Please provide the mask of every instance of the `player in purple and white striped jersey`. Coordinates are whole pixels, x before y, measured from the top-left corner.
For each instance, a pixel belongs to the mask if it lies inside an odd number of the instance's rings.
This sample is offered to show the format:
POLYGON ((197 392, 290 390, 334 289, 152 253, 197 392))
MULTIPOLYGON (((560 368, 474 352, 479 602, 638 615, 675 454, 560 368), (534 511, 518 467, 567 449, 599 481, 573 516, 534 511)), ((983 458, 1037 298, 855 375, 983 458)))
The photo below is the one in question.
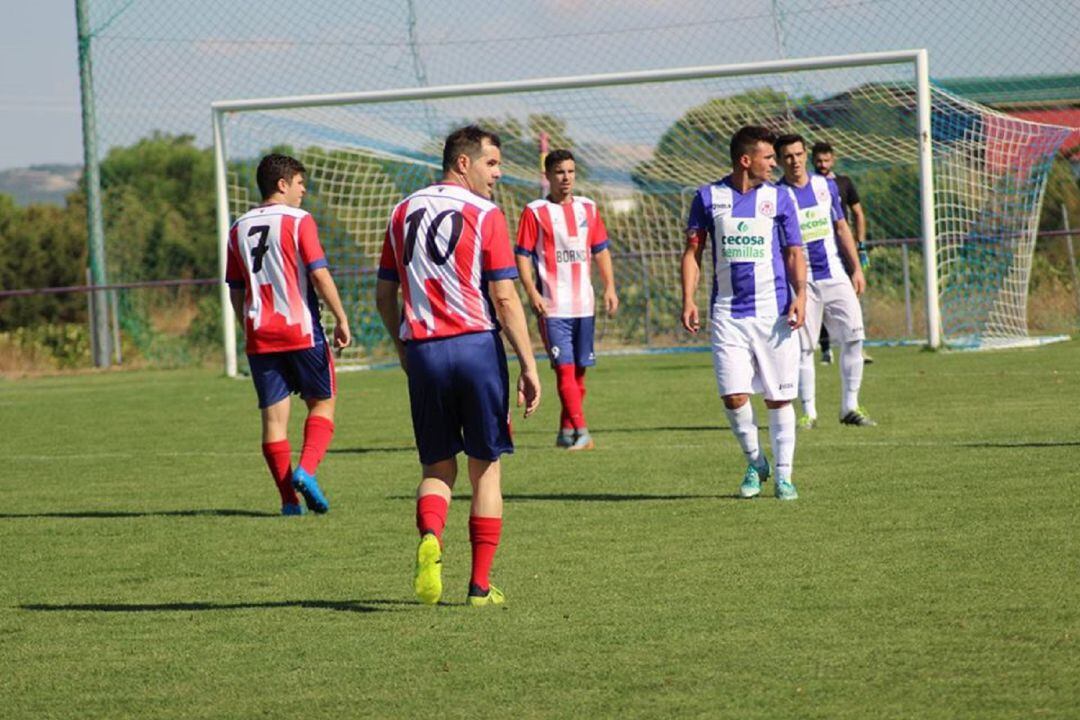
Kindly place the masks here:
POLYGON ((761 449, 749 394, 762 393, 769 411, 769 431, 776 469, 775 497, 786 500, 798 498, 791 476, 795 445, 795 415, 791 402, 797 394, 799 343, 794 333, 804 324, 806 267, 796 209, 791 194, 768 181, 775 165, 774 136, 767 128, 746 125, 731 140, 732 173, 717 182, 700 187, 691 204, 685 249, 682 257, 683 327, 695 335, 700 327, 699 311, 693 297, 698 284, 706 237, 710 242, 713 264, 713 283, 710 304, 711 339, 717 384, 732 429, 748 462, 739 493, 746 499, 760 494, 762 482, 772 473, 761 449))
POLYGON ((816 424, 814 351, 823 322, 840 349, 841 387, 840 422, 845 425, 868 426, 876 425, 859 406, 858 397, 863 371, 862 345, 865 337, 862 314, 858 299, 866 287, 854 240, 844 216, 839 191, 833 179, 807 172, 806 143, 800 135, 783 135, 777 139, 774 147, 785 172, 780 186, 787 188, 796 204, 808 265, 807 314, 800 336, 801 356, 799 374, 799 395, 805 412, 798 425, 809 430, 816 424))

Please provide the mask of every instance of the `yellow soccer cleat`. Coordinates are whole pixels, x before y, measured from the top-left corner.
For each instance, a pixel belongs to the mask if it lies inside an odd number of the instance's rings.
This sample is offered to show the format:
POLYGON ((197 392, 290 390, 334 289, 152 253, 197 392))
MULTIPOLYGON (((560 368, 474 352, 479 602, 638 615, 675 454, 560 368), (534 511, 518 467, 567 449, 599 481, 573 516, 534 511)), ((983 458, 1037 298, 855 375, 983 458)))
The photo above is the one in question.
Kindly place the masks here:
POLYGON ((467 602, 469 606, 476 607, 482 607, 490 605, 501 605, 505 603, 505 594, 499 589, 493 585, 491 585, 486 595, 474 595, 470 593, 467 602))
POLYGON ((441 572, 442 568, 441 549, 438 539, 433 533, 427 533, 421 539, 417 549, 414 579, 414 590, 417 598, 427 605, 434 605, 438 603, 442 594, 442 583, 441 572))

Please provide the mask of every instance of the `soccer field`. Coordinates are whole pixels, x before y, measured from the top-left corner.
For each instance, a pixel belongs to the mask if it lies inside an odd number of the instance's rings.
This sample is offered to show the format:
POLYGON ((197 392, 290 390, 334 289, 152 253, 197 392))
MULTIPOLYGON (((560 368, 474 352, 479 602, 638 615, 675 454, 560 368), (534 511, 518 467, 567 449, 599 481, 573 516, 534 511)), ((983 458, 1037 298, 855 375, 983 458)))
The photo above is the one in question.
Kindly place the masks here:
MULTIPOLYGON (((874 348, 861 395, 879 428, 846 428, 834 423, 839 385, 835 366, 818 371, 820 428, 798 434, 794 477, 801 499, 789 502, 735 498, 744 462, 725 422, 707 354, 603 358, 591 375, 586 409, 599 449, 574 456, 552 447, 559 409, 551 370, 542 370, 545 398, 536 419, 514 421, 518 451, 505 462, 506 525, 492 577, 508 594, 505 609, 464 607, 469 567, 467 480, 462 478, 446 534, 444 605, 432 609, 412 599, 414 489, 418 475, 403 375, 396 370, 341 374, 337 434, 318 476, 333 506, 328 516, 278 517, 277 496, 260 455, 258 417, 252 387, 207 371, 120 372, 0 383, 4 471, 0 531, 4 555, 0 588, 0 708, 4 718, 594 718, 965 718, 1076 717, 1080 710, 1080 556, 1075 529, 1080 512, 1080 342, 975 355, 874 348)), ((293 446, 298 449, 302 418, 294 411, 293 446)))

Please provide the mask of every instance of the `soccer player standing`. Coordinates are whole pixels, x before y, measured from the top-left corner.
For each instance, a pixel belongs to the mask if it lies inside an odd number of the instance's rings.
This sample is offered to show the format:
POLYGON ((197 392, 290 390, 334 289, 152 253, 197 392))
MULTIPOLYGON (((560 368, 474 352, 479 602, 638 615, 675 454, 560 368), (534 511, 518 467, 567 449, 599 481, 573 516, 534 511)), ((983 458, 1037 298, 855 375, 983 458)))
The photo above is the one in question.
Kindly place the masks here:
POLYGON ((785 173, 780 185, 789 189, 795 201, 808 264, 808 282, 806 320, 800 334, 801 357, 799 372, 799 394, 804 414, 799 420, 799 426, 808 429, 814 427, 817 419, 813 354, 821 327, 825 324, 834 342, 840 345, 841 397, 840 422, 845 425, 868 426, 876 425, 859 406, 858 398, 863 372, 862 344, 865 337, 861 310, 858 300, 866 286, 853 238, 842 211, 840 193, 834 180, 821 175, 807 173, 806 142, 798 135, 783 135, 773 144, 785 173))
MULTIPOLYGON (((847 176, 835 174, 832 169, 835 163, 835 151, 829 142, 815 142, 811 150, 813 164, 819 174, 835 181, 839 192, 844 215, 853 234, 861 267, 865 270, 869 265, 868 255, 865 248, 866 232, 866 218, 859 194, 853 181, 847 176)), ((822 327, 821 342, 823 359, 832 362, 827 328, 822 327)), ((873 362, 872 358, 863 349, 864 364, 869 364, 873 362)))
POLYGON ((467 603, 476 607, 504 603, 504 594, 489 581, 489 573, 501 535, 503 510, 500 455, 514 451, 509 426, 508 370, 499 327, 504 331, 519 359, 518 405, 524 404, 527 418, 539 405, 540 385, 524 313, 513 282, 517 275, 504 214, 491 200, 495 183, 501 175, 501 153, 498 135, 472 125, 451 132, 444 144, 442 181, 411 194, 394 207, 386 234, 378 274, 376 301, 383 322, 395 342, 401 364, 407 375, 414 432, 423 474, 417 491, 416 520, 421 539, 417 549, 414 582, 415 595, 425 603, 436 604, 442 596, 442 536, 457 474, 457 453, 465 451, 472 490, 469 528, 473 559, 467 603), (405 307, 399 310, 399 287, 405 307))
POLYGON ((769 415, 769 431, 776 471, 775 497, 791 501, 798 497, 792 476, 795 441, 795 414, 790 401, 795 397, 798 377, 799 347, 795 332, 804 324, 806 267, 797 217, 791 194, 768 181, 775 165, 774 136, 767 128, 747 125, 735 133, 730 144, 732 174, 699 188, 692 200, 681 267, 683 297, 682 324, 687 331, 696 335, 700 327, 699 311, 693 296, 697 287, 706 237, 711 241, 713 268, 710 316, 712 352, 717 383, 732 430, 748 462, 740 488, 742 498, 759 496, 762 484, 772 472, 759 443, 758 432, 749 395, 762 392, 769 415))
POLYGON ((238 317, 243 318, 248 360, 261 412, 263 454, 281 496, 282 515, 303 514, 296 491, 302 494, 309 509, 319 514, 330 509, 316 479, 317 468, 329 445, 333 432, 336 388, 333 358, 321 323, 316 292, 325 300, 335 318, 334 347, 340 349, 351 344, 349 324, 325 257, 312 216, 299 208, 306 193, 304 166, 297 159, 275 153, 262 158, 255 175, 264 202, 239 218, 230 229, 226 273, 232 305, 238 317), (304 398, 308 408, 301 456, 295 471, 291 466, 291 449, 287 434, 291 392, 304 398))
POLYGON ((573 451, 591 449, 595 446, 583 414, 586 368, 595 365, 594 340, 594 293, 591 281, 591 263, 595 259, 604 288, 603 296, 606 311, 610 317, 617 313, 618 302, 606 228, 594 201, 573 194, 576 177, 576 163, 570 150, 561 149, 550 152, 545 158, 544 167, 550 190, 548 197, 531 202, 524 210, 519 221, 516 251, 517 268, 535 314, 555 373, 562 410, 556 445, 573 451), (537 268, 537 281, 533 276, 533 264, 537 268))

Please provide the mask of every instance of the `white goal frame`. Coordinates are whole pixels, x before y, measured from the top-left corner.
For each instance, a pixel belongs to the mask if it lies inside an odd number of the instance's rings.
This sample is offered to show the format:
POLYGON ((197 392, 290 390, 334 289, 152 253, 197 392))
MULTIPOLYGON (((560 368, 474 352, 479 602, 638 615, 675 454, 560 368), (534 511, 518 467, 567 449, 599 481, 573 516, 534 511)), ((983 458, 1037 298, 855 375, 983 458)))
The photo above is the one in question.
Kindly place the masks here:
POLYGON ((707 79, 743 75, 760 75, 799 71, 910 63, 915 70, 922 248, 924 257, 927 345, 937 349, 941 344, 933 186, 931 122, 931 103, 928 53, 926 49, 906 50, 747 63, 509 81, 429 87, 416 87, 379 91, 324 94, 255 99, 223 100, 211 103, 219 249, 219 272, 226 375, 237 375, 236 323, 225 278, 228 236, 231 223, 229 213, 224 122, 228 114, 279 109, 495 95, 531 91, 555 90, 707 79))

